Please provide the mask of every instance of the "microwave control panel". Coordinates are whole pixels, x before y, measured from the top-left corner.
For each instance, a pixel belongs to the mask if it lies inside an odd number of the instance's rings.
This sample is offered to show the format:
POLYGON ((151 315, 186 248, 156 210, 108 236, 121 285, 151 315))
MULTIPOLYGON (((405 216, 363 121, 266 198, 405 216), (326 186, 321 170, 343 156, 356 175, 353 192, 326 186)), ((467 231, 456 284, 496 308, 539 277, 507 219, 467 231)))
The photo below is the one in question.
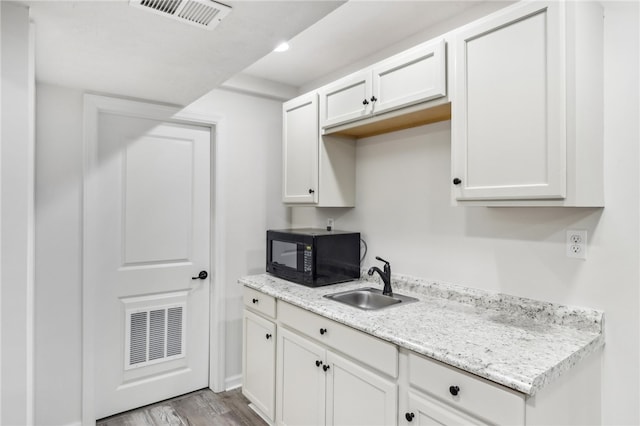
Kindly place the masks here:
POLYGON ((305 247, 303 255, 303 264, 304 272, 312 272, 312 266, 313 262, 312 261, 312 246, 310 245, 305 245, 305 247))

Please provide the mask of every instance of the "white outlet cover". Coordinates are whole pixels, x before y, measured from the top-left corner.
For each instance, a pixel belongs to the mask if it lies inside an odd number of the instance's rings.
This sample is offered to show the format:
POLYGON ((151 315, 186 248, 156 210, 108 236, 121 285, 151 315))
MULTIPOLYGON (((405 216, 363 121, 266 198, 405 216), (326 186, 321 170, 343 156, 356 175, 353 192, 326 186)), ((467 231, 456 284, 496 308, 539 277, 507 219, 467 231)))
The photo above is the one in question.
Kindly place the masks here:
POLYGON ((566 230, 566 256, 570 258, 586 259, 587 251, 587 230, 566 230))

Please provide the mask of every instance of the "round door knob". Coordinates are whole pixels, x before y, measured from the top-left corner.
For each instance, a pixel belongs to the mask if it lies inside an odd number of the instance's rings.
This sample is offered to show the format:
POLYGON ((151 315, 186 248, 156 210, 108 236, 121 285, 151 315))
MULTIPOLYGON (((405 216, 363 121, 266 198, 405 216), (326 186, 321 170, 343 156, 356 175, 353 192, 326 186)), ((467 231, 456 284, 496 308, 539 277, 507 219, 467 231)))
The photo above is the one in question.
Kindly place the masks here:
POLYGON ((372 101, 370 102, 376 102, 377 100, 378 99, 374 96, 372 96, 370 100, 372 101))
POLYGON ((260 299, 253 298, 252 301, 253 304, 257 304, 259 300, 260 299))
POLYGON ((309 194, 313 194, 315 191, 313 189, 309 189, 308 192, 309 194))
POLYGON ((207 278, 208 277, 208 273, 205 271, 201 271, 196 277, 192 277, 192 280, 194 280, 198 279, 203 280, 207 278))
POLYGON ((367 104, 368 106, 369 102, 367 99, 364 99, 362 103, 362 104, 366 106, 367 104))
POLYGON ((449 391, 453 396, 457 396, 460 390, 461 389, 457 386, 451 386, 449 387, 449 391))
POLYGON ((322 361, 318 360, 316 360, 315 363, 317 367, 321 366, 323 364, 322 361))
POLYGON ((462 182, 461 179, 457 178, 456 178, 453 179, 453 183, 454 185, 458 185, 462 182))
POLYGON ((408 422, 411 422, 415 416, 414 413, 411 413, 407 412, 406 414, 405 412, 405 417, 408 422))
POLYGON ((329 370, 330 368, 330 366, 328 365, 323 365, 322 367, 325 372, 329 370))
POLYGON ((322 328, 319 330, 321 335, 325 335, 323 334, 327 333, 327 329, 326 328, 322 328))
POLYGON ((265 339, 270 339, 272 336, 272 334, 267 333, 265 337, 267 338, 265 339))

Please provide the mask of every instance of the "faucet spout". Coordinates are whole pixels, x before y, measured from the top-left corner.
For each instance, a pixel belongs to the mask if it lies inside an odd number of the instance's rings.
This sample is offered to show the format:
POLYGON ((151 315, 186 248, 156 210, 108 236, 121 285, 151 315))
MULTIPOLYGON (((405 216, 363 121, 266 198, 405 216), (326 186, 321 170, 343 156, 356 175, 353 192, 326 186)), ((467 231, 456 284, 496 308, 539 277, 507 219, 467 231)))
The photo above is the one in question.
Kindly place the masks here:
POLYGON ((380 257, 376 257, 376 259, 381 261, 385 263, 383 270, 377 267, 371 267, 368 271, 368 275, 371 276, 377 272, 380 276, 384 284, 382 295, 392 296, 393 294, 391 284, 391 268, 389 263, 380 257))

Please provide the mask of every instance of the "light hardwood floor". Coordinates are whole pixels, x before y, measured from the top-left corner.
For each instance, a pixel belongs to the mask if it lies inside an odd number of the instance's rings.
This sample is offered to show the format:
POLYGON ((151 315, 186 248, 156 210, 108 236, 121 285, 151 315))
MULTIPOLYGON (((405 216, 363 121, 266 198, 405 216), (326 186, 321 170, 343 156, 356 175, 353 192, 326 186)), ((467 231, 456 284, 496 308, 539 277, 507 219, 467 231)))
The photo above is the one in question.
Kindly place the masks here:
POLYGON ((153 426, 157 425, 188 426, 212 425, 219 426, 266 426, 265 422, 252 410, 248 407, 249 401, 241 394, 241 388, 217 394, 208 389, 203 389, 191 393, 126 412, 102 419, 97 421, 97 426, 153 426))

